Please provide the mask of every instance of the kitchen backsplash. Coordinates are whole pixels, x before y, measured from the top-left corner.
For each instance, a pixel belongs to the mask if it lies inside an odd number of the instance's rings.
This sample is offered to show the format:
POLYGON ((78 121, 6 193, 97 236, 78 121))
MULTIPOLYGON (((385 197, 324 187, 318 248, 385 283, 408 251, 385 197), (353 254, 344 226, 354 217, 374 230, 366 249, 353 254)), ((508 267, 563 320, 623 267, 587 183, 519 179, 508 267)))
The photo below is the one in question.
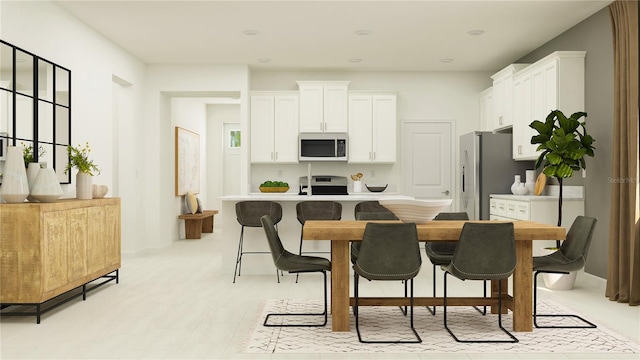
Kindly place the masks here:
MULTIPOLYGON (((352 191, 353 185, 350 175, 353 174, 362 173, 363 191, 366 191, 364 184, 371 186, 390 184, 385 192, 397 192, 399 185, 398 173, 399 165, 391 164, 370 165, 329 162, 325 163, 319 162, 313 162, 311 168, 312 175, 328 175, 343 176, 347 178, 348 184, 348 191, 352 191)), ((259 191, 259 185, 266 180, 277 180, 289 183, 291 190, 298 190, 300 176, 307 176, 308 163, 301 163, 299 164, 255 164, 251 166, 251 182, 249 191, 254 192, 259 191)))

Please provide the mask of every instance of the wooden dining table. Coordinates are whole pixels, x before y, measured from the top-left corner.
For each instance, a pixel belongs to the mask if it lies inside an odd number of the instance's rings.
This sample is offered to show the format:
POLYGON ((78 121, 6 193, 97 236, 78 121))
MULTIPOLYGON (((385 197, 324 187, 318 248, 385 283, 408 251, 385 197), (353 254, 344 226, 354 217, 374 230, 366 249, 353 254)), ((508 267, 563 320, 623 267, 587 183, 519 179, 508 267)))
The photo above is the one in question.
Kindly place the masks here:
MULTIPOLYGON (((332 331, 349 331, 349 310, 354 301, 350 296, 349 247, 350 241, 361 241, 368 221, 344 221, 310 220, 305 222, 303 229, 303 240, 324 240, 331 241, 331 309, 332 331)), ((511 294, 506 293, 502 294, 503 305, 513 313, 513 331, 521 332, 532 331, 533 327, 532 310, 532 287, 533 283, 532 262, 532 248, 534 240, 565 240, 566 230, 561 227, 529 221, 515 221, 514 229, 517 263, 513 274, 511 294)), ((466 221, 448 221, 433 221, 423 224, 417 224, 418 237, 420 241, 457 241, 466 221)), ((497 282, 492 282, 491 297, 447 297, 447 305, 455 306, 486 305, 491 307, 493 313, 497 313, 497 282)), ((365 298, 359 300, 360 306, 409 306, 409 299, 403 297, 365 298)), ((414 306, 426 306, 443 305, 443 297, 414 297, 414 306)), ((472 221, 483 223, 498 221, 472 221)))

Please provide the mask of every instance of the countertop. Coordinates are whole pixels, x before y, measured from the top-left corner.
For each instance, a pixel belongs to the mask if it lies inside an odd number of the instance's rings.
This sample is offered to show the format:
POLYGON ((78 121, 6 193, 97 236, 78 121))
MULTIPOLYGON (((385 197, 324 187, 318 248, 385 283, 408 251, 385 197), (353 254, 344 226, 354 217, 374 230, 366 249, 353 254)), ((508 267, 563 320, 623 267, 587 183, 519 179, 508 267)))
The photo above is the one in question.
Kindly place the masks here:
MULTIPOLYGON (((491 198, 512 200, 529 201, 558 201, 558 196, 548 195, 524 195, 502 194, 490 194, 491 198)), ((566 196, 563 193, 563 201, 567 201, 584 200, 582 197, 566 196)))
POLYGON ((407 196, 396 193, 388 193, 384 192, 378 193, 371 192, 351 193, 348 195, 313 195, 309 196, 305 195, 300 195, 296 192, 288 192, 284 193, 250 193, 246 195, 230 195, 219 197, 220 201, 234 201, 257 200, 286 201, 299 202, 299 201, 312 200, 317 201, 319 200, 345 202, 354 201, 360 202, 361 201, 388 199, 412 199, 412 197, 407 196))

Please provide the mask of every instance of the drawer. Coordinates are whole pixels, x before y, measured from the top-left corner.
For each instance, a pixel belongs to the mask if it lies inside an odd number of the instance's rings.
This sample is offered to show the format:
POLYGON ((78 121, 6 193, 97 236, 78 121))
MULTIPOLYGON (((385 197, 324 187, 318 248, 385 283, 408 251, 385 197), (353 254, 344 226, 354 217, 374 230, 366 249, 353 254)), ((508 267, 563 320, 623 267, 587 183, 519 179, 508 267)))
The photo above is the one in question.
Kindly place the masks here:
POLYGON ((530 220, 530 203, 528 202, 517 202, 515 208, 515 218, 521 220, 530 220))
POLYGON ((506 201, 505 208, 505 215, 510 218, 516 219, 517 207, 517 202, 511 201, 506 201))
POLYGON ((490 199, 490 214, 501 216, 506 216, 507 214, 506 208, 507 200, 501 199, 492 199, 494 198, 490 199))

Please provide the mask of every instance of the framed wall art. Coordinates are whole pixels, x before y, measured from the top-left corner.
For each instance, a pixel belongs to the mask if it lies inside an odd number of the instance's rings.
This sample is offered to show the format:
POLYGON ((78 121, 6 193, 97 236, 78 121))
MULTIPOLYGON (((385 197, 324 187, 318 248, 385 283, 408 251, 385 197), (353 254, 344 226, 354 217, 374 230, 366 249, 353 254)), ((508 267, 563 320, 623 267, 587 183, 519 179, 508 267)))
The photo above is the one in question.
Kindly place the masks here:
POLYGON ((175 196, 181 196, 190 191, 196 194, 200 192, 200 147, 199 134, 180 127, 175 127, 175 196))

